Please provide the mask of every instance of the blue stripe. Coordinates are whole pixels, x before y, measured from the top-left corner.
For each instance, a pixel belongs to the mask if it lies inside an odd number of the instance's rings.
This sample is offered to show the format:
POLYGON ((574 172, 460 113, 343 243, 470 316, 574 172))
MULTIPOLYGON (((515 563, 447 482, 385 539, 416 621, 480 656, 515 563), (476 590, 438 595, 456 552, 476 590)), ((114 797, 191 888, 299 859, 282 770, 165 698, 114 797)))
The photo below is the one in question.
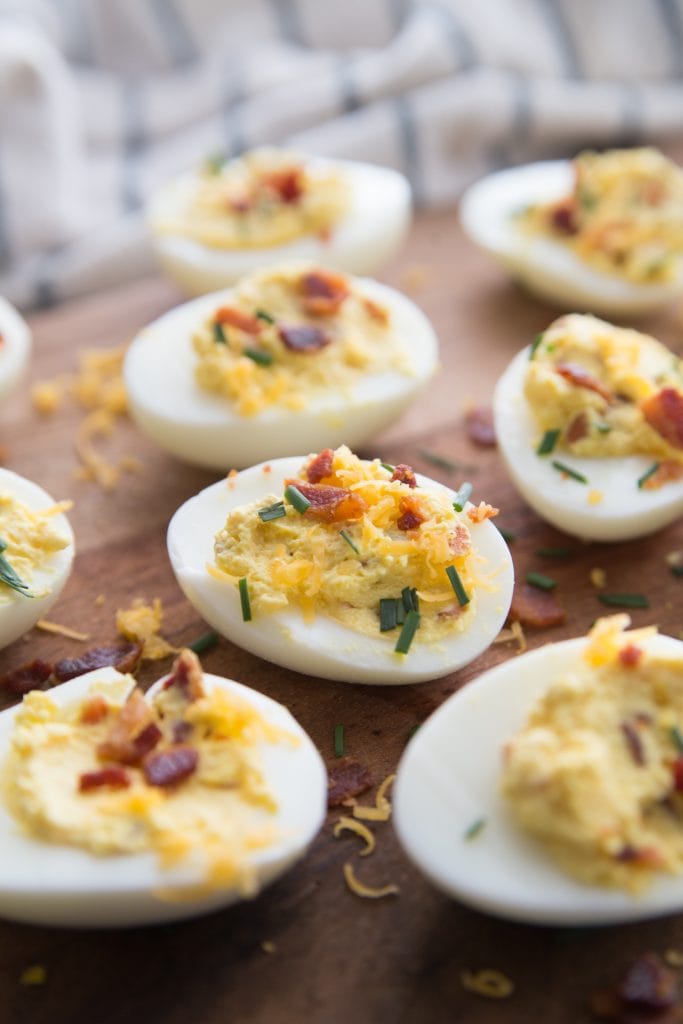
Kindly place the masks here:
POLYGON ((672 63, 672 73, 679 77, 683 77, 683 20, 680 7, 676 0, 657 0, 657 4, 666 35, 669 39, 672 63))
POLYGON ((399 95, 392 101, 398 123, 404 173, 410 182, 413 190, 416 204, 420 204, 424 195, 415 117, 406 95, 399 95))
POLYGON ((580 60, 575 41, 567 23, 561 4, 561 0, 543 0, 541 6, 554 39, 563 65, 563 71, 566 77, 579 79, 583 77, 580 60))
POLYGON ((338 56, 337 67, 337 75, 341 100, 341 108, 344 113, 350 114, 359 109, 362 105, 362 100, 357 90, 352 72, 353 63, 351 58, 348 54, 342 53, 338 56))
POLYGON ((143 204, 139 186, 139 158, 145 146, 145 138, 141 110, 141 84, 138 79, 128 78, 123 81, 121 93, 123 128, 123 141, 121 191, 121 198, 125 211, 137 210, 143 204))
POLYGON ((480 62, 471 37, 464 29, 453 9, 439 2, 427 3, 422 8, 434 16, 438 21, 441 29, 446 37, 453 55, 455 65, 458 70, 467 70, 473 68, 480 62))
POLYGON ((177 0, 148 0, 162 32, 173 63, 177 66, 182 66, 197 60, 199 56, 198 48, 178 8, 177 0))
POLYGON ((307 45, 300 16, 295 0, 269 0, 274 20, 280 36, 291 44, 303 47, 307 45))

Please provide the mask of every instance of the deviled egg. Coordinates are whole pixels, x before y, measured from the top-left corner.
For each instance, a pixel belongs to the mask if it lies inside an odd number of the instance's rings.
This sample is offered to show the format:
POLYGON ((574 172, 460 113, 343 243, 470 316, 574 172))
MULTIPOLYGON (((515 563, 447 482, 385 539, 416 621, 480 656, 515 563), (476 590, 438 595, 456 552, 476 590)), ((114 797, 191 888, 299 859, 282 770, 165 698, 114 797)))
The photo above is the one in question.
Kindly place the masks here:
POLYGON ((504 265, 516 279, 541 297, 570 308, 583 308, 613 316, 645 313, 683 293, 683 171, 657 151, 651 148, 580 154, 574 161, 548 161, 497 172, 472 186, 462 199, 461 224, 473 241, 504 265))
POLYGON ((258 465, 207 488, 180 507, 169 524, 168 545, 172 567, 183 592, 209 623, 234 643, 270 661, 306 674, 345 681, 378 684, 404 684, 440 677, 472 661, 492 642, 505 620, 511 599, 514 572, 508 548, 489 518, 497 512, 484 502, 472 506, 464 495, 414 473, 409 466, 359 460, 346 446, 307 457, 292 457, 258 465))
POLYGON ((435 333, 423 313, 403 295, 370 279, 357 279, 307 264, 290 264, 248 276, 234 289, 193 300, 164 315, 136 336, 125 357, 124 376, 131 414, 142 429, 161 446, 186 461, 221 470, 316 447, 363 443, 400 416, 436 370, 438 350, 435 333))
POLYGON ((355 274, 371 274, 378 270, 400 246, 410 223, 411 200, 408 180, 392 169, 348 161, 312 158, 288 151, 269 148, 251 151, 227 162, 208 161, 201 169, 184 175, 164 186, 149 204, 148 217, 155 252, 165 272, 188 293, 197 295, 223 288, 256 269, 287 259, 310 259, 355 274))
POLYGON ((4 299, 0 297, 0 400, 5 399, 12 391, 25 372, 31 349, 31 334, 27 324, 17 311, 4 299))
POLYGON ((4 468, 0 468, 0 648, 5 647, 28 630, 47 613, 58 597, 69 575, 74 554, 74 540, 72 531, 64 512, 70 503, 57 503, 38 485, 4 468))
POLYGON ((653 338, 630 329, 615 327, 592 316, 573 314, 558 318, 536 341, 515 357, 496 385, 493 406, 499 448, 515 484, 528 503, 546 520, 568 533, 591 540, 623 540, 653 532, 677 518, 683 510, 683 366, 676 356, 653 338))
POLYGON ((20 706, 0 714, 0 750, 4 761, 0 826, 0 916, 52 925, 124 926, 185 918, 254 895, 302 856, 322 823, 326 802, 326 771, 312 742, 282 705, 229 679, 203 674, 193 653, 182 652, 168 677, 157 682, 144 698, 134 679, 109 668, 96 670, 49 691, 30 692, 20 706))

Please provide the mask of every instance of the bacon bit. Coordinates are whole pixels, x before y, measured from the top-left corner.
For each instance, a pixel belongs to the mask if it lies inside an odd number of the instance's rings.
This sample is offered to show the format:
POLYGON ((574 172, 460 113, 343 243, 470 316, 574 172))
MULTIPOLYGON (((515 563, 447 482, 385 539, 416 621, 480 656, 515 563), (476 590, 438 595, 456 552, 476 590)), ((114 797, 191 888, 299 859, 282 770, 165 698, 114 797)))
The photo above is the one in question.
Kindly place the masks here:
POLYGON ((470 550, 471 544, 471 537, 468 529, 464 524, 458 523, 450 534, 448 540, 449 549, 454 556, 458 556, 466 554, 470 550))
POLYGON ((136 670, 142 653, 142 645, 135 643, 122 643, 93 648, 74 658, 63 659, 55 664, 54 673, 59 682, 63 682, 87 672, 107 666, 112 666, 123 674, 131 674, 136 670))
POLYGON ((180 745, 169 749, 149 755, 143 762, 143 771, 145 778, 149 785, 164 787, 176 785, 185 780, 195 772, 199 761, 198 751, 193 747, 180 745))
POLYGON ((397 528, 402 531, 408 531, 419 527, 428 517, 424 514, 422 503, 416 497, 410 496, 402 498, 399 503, 399 510, 400 514, 397 519, 397 528))
POLYGON ((319 483, 324 477, 331 475, 334 456, 334 451, 330 448, 325 448, 317 455, 313 457, 306 467, 306 475, 309 482, 315 484, 319 483))
POLYGON ((303 169, 299 165, 295 167, 272 171, 263 175, 261 180, 263 185, 275 192, 285 204, 296 204, 304 193, 303 169))
POLYGON ((646 762, 645 752, 637 726, 632 722, 625 720, 620 723, 620 727, 632 758, 635 764, 639 766, 644 766, 646 762))
POLYGON ((100 694, 96 694, 88 697, 81 707, 80 720, 83 724, 96 724, 103 720, 109 712, 110 706, 104 696, 100 694))
POLYGON ((607 402, 611 402, 613 397, 610 391, 598 380, 589 373, 584 367, 579 364, 573 363, 560 363, 555 367, 555 371, 562 377, 570 383, 578 387, 593 391, 598 394, 607 402))
POLYGON ((328 770, 328 807, 332 808, 342 805, 352 798, 365 792, 372 787, 373 783, 372 775, 367 767, 354 758, 349 756, 336 760, 334 765, 328 770))
POLYGON ((675 388, 665 388, 645 399, 640 404, 641 412, 650 426, 675 448, 683 449, 683 397, 675 388))
POLYGON ((683 755, 679 755, 671 764, 671 769, 673 777, 673 781, 674 789, 678 792, 683 792, 683 755))
POLYGON ((624 863, 631 863, 637 866, 649 868, 659 868, 663 866, 662 858, 658 851, 653 847, 637 847, 627 844, 615 855, 614 859, 619 862, 624 863))
POLYGON ((386 327, 389 323, 389 312, 387 308, 366 297, 362 298, 362 304, 372 319, 376 321, 382 326, 386 327))
POLYGON ((395 466, 391 479, 392 483, 397 481, 405 484, 411 488, 415 488, 417 484, 415 473, 411 466, 404 464, 399 464, 395 466))
POLYGON ((32 690, 40 688, 50 677, 53 672, 53 665, 40 659, 36 659, 19 667, 14 670, 4 674, 0 678, 0 689, 18 695, 22 695, 32 690))
POLYGON ((499 513, 499 509, 483 501, 476 506, 468 507, 466 514, 472 523, 480 523, 488 519, 495 517, 499 513))
POLYGON ((279 336, 286 347, 291 351, 299 353, 310 353, 321 350, 331 343, 332 338, 321 329, 310 325, 300 324, 298 325, 283 325, 278 328, 279 336))
POLYGON ((105 767, 101 769, 80 774, 78 787, 80 792, 86 792, 105 787, 117 789, 130 787, 131 778, 126 769, 118 765, 105 767))
POLYGON ((184 648, 172 665, 171 673, 163 685, 164 691, 175 685, 187 701, 192 702, 202 698, 205 694, 203 683, 203 672, 199 660, 194 652, 188 648, 184 648))
POLYGON ((565 438, 568 443, 573 444, 585 438, 588 434, 588 418, 585 412, 581 412, 573 418, 565 433, 565 438))
POLYGON ((618 656, 620 662, 623 666, 628 668, 637 666, 644 654, 643 649, 634 644, 629 644, 620 649, 618 656))
POLYGON ((302 308, 310 316, 330 316, 336 314, 344 301, 350 293, 347 279, 343 275, 325 270, 315 270, 302 275, 299 284, 302 308))
POLYGON ((259 319, 235 307, 229 306, 224 306, 215 311, 214 317, 215 323, 225 324, 240 330, 251 336, 258 335, 262 328, 263 324, 259 319))
POLYGON ((566 611, 558 602, 552 591, 547 591, 524 583, 519 587, 515 587, 509 616, 510 622, 519 621, 523 626, 539 628, 547 628, 564 623, 566 616, 566 611))
POLYGON ((345 488, 341 488, 319 484, 308 484, 295 479, 289 479, 285 481, 285 487, 293 484, 310 503, 304 514, 309 519, 326 522, 352 521, 360 519, 363 515, 367 507, 361 496, 345 488))
POLYGON ((135 764, 154 747, 161 737, 161 731, 154 721, 152 710, 145 700, 140 689, 136 687, 129 696, 110 727, 107 736, 97 747, 97 757, 102 760, 110 760, 123 764, 135 764))
POLYGON ((642 489, 649 490, 655 490, 660 488, 669 482, 673 482, 679 480, 683 477, 683 464, 672 459, 668 459, 659 463, 658 468, 645 481, 642 485, 642 489))
POLYGON ((184 720, 180 720, 173 723, 172 732, 173 742, 177 744, 184 743, 192 733, 193 727, 191 723, 184 720))
POLYGON ((680 1007, 677 976, 665 966, 657 954, 647 953, 637 958, 629 967, 623 978, 615 986, 594 991, 589 998, 589 1007, 592 1013, 600 1019, 625 1024, 633 1024, 637 1021, 644 1024, 648 1021, 664 1024, 673 1024, 679 1014, 667 1012, 680 1007))
POLYGON ((575 234, 578 230, 578 226, 576 222, 576 207, 573 199, 569 198, 558 203, 550 212, 550 219, 553 227, 558 231, 564 234, 570 235, 575 234))
POLYGON ((478 446, 485 447, 496 447, 497 441, 491 408, 482 406, 469 409, 464 416, 464 426, 468 439, 478 446))

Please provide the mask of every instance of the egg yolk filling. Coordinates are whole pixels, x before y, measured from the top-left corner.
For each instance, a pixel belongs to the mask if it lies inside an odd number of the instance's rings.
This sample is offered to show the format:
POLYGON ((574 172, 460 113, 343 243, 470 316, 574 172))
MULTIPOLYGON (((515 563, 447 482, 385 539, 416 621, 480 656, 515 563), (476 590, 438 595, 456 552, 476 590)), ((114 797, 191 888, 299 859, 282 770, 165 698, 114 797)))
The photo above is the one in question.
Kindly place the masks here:
POLYGON ((189 189, 178 193, 175 213, 156 218, 154 227, 161 233, 182 236, 216 249, 251 249, 285 244, 307 235, 318 235, 326 241, 341 218, 347 213, 350 203, 350 186, 344 175, 288 152, 259 148, 231 161, 208 160, 189 189))
POLYGON ((645 643, 657 628, 627 631, 629 616, 621 615, 599 620, 592 630, 580 664, 560 674, 538 702, 523 729, 505 746, 502 791, 516 820, 541 841, 562 868, 580 881, 638 891, 659 872, 681 873, 683 865, 683 657, 654 652, 645 643))
POLYGON ((406 628, 423 641, 436 641, 466 629, 476 611, 478 587, 496 588, 483 560, 474 552, 470 527, 498 512, 484 503, 455 511, 452 493, 419 485, 409 465, 388 466, 377 460, 364 462, 343 446, 335 451, 326 448, 303 464, 298 478, 286 482, 284 495, 267 495, 263 500, 233 509, 215 540, 215 565, 207 568, 216 577, 240 583, 242 594, 248 592, 249 614, 255 617, 295 606, 310 620, 317 614, 327 616, 360 633, 373 636, 383 633, 395 644, 406 628))
POLYGON ((50 591, 49 585, 40 582, 38 574, 50 571, 51 556, 67 547, 70 542, 54 525, 53 518, 70 507, 70 502, 59 503, 45 510, 35 511, 30 509, 10 493, 0 494, 0 605, 12 602, 19 595, 25 597, 43 597, 50 591))
POLYGON ((17 713, 2 785, 7 807, 28 835, 50 842, 82 847, 100 855, 156 851, 164 868, 188 860, 197 863, 208 886, 235 886, 245 893, 253 892, 255 879, 249 856, 274 842, 278 834, 271 821, 278 806, 263 774, 258 744, 297 743, 297 738, 267 722, 250 704, 220 687, 207 691, 196 655, 185 649, 177 659, 163 689, 148 703, 129 677, 115 683, 93 683, 85 699, 60 707, 45 692, 30 691, 17 713))
POLYGON ((639 487, 652 490, 683 476, 683 381, 682 364, 676 356, 653 338, 630 329, 616 327, 592 316, 573 314, 558 319, 536 340, 525 375, 524 394, 539 428, 536 450, 540 457, 548 457, 556 448, 576 455, 601 458, 648 454, 656 460, 643 478, 636 481, 639 487))
POLYGON ((677 273, 683 248, 683 171, 654 148, 626 149, 602 153, 584 152, 573 161, 574 181, 572 192, 557 201, 530 206, 521 216, 521 223, 532 233, 548 236, 570 247, 578 257, 598 270, 617 275, 635 283, 669 282, 677 273))
POLYGON ((293 267, 259 272, 244 279, 233 291, 230 304, 219 307, 194 335, 193 343, 198 359, 195 374, 198 385, 206 391, 227 398, 241 416, 252 416, 272 406, 293 410, 305 409, 312 399, 331 390, 347 392, 365 376, 387 370, 411 374, 411 365, 404 344, 392 329, 389 310, 362 293, 363 289, 342 274, 314 267, 293 267))

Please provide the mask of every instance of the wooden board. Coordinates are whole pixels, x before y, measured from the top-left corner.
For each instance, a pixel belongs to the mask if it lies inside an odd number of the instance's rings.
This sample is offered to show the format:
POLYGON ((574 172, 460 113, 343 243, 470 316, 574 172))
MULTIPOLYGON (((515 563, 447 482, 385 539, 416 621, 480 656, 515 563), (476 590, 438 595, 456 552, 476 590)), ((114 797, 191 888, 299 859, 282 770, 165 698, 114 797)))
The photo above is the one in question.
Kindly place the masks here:
MULTIPOLYGON (((357 840, 332 838, 333 813, 306 860, 257 900, 189 923, 150 929, 88 932, 52 930, 0 922, 0 1021, 9 1024, 189 1024, 319 1022, 477 1023, 498 1020, 518 1024, 586 1021, 585 998, 591 988, 620 970, 631 955, 650 949, 683 948, 683 923, 676 918, 625 927, 575 930, 517 926, 469 910, 440 895, 407 863, 388 824, 377 826, 377 854, 359 864, 358 872, 369 884, 398 883, 400 896, 376 902, 362 901, 345 889, 341 865, 357 853, 357 840), (494 966, 515 981, 515 995, 495 1004, 462 989, 461 971, 494 966), (32 988, 18 983, 22 970, 33 963, 46 967, 46 984, 32 988)), ((633 613, 635 623, 657 622, 664 631, 679 634, 682 580, 671 577, 664 563, 665 553, 683 546, 681 524, 635 544, 578 545, 575 559, 550 566, 534 556, 534 548, 563 540, 524 506, 505 476, 497 451, 473 447, 464 434, 461 415, 469 403, 488 403, 495 379, 511 357, 556 315, 521 292, 462 238, 453 211, 421 216, 401 257, 383 278, 409 290, 435 324, 442 345, 442 367, 428 394, 367 453, 406 463, 454 486, 465 476, 475 483, 477 495, 502 508, 500 523, 516 532, 513 553, 518 576, 531 567, 551 572, 568 611, 567 625, 527 637, 531 646, 584 632, 601 610, 588 574, 593 567, 605 569, 610 590, 647 592, 653 608, 633 613), (465 468, 449 473, 430 464, 421 452, 438 452, 465 468)), ((90 633, 92 644, 115 639, 114 612, 137 596, 163 599, 166 636, 178 646, 195 638, 206 628, 177 588, 166 558, 165 527, 176 506, 216 477, 167 458, 125 422, 105 446, 111 454, 136 454, 145 468, 112 494, 75 479, 74 432, 81 414, 69 408, 46 420, 36 416, 24 390, 1 411, 0 440, 7 448, 7 466, 38 481, 57 498, 71 497, 78 553, 72 578, 50 618, 90 633)), ((374 688, 327 682, 281 670, 222 641, 203 658, 206 670, 234 677, 287 704, 333 765, 333 725, 344 723, 347 751, 369 765, 378 782, 394 769, 411 730, 459 686, 496 662, 516 655, 513 646, 495 645, 472 666, 446 679, 411 687, 374 688)), ((32 317, 36 345, 31 380, 74 369, 79 349, 122 345, 141 325, 179 301, 174 288, 157 278, 32 317)), ((35 631, 0 654, 2 672, 34 657, 56 658, 77 652, 79 643, 35 631)), ((680 310, 673 308, 643 324, 680 351, 680 310)), ((143 683, 160 673, 147 666, 143 683)))

